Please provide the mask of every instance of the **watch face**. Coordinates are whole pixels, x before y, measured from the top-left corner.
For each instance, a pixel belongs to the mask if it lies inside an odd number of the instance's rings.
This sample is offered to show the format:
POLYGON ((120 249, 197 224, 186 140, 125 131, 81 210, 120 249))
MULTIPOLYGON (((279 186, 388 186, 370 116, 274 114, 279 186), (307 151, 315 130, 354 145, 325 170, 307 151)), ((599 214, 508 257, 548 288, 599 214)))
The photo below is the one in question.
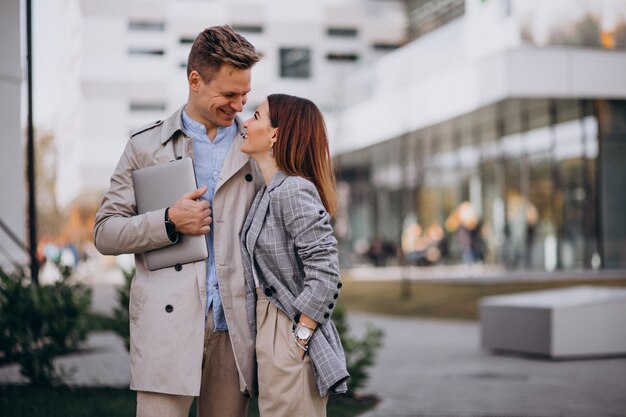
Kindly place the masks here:
POLYGON ((311 330, 305 327, 299 326, 297 332, 297 337, 302 340, 306 340, 310 337, 311 333, 311 330))

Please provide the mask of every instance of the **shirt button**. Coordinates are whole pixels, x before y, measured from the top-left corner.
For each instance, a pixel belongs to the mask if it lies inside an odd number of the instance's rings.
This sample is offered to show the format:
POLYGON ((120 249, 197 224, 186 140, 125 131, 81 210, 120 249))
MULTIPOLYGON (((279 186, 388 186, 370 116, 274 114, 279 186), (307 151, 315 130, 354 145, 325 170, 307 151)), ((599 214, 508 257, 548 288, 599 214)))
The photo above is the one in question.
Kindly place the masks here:
POLYGON ((171 313, 173 310, 173 306, 168 304, 167 306, 166 304, 165 310, 167 313, 171 313))
POLYGON ((182 269, 182 265, 180 263, 176 263, 178 264, 175 264, 174 269, 177 271, 181 271, 182 269))

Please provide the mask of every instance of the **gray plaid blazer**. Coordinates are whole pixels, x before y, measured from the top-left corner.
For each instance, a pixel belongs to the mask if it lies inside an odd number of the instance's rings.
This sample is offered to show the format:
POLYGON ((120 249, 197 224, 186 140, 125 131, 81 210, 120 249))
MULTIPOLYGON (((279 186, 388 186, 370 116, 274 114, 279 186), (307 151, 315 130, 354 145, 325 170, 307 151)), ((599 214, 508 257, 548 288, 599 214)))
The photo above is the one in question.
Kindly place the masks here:
POLYGON ((339 393, 346 392, 348 376, 344 351, 336 328, 330 318, 338 297, 341 286, 338 262, 337 242, 334 237, 329 215, 325 209, 313 183, 299 176, 287 176, 278 170, 267 187, 263 187, 256 195, 241 233, 241 246, 247 285, 247 311, 253 337, 256 337, 256 289, 252 269, 254 267, 261 287, 270 301, 296 323, 301 312, 319 323, 309 343, 309 352, 320 396, 326 395, 329 391, 339 393))

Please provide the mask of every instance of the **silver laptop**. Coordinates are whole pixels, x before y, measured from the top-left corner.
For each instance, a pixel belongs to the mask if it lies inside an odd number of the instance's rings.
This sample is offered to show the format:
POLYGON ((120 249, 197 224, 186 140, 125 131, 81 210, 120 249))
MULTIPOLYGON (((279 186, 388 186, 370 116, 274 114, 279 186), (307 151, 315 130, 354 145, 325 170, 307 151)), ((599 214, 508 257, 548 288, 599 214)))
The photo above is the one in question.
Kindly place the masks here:
MULTIPOLYGON (((192 159, 186 157, 166 163, 135 170, 132 174, 138 213, 143 214, 147 212, 163 209, 172 205, 185 194, 197 188, 192 159)), ((175 265, 198 261, 207 258, 208 253, 205 235, 185 235, 181 234, 177 243, 158 249, 146 252, 145 258, 148 270, 154 270, 175 265)))

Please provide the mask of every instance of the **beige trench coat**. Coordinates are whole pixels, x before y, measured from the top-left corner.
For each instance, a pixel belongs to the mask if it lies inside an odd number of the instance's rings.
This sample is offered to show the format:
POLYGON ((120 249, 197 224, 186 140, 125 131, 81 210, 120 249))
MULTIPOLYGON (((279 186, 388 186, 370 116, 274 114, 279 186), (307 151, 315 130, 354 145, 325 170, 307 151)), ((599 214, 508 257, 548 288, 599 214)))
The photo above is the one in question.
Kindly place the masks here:
MULTIPOLYGON (((132 135, 112 176, 110 187, 96 216, 94 239, 97 249, 104 255, 135 253, 136 273, 131 286, 130 306, 131 362, 131 389, 135 390, 194 396, 199 396, 204 339, 206 294, 206 263, 202 261, 150 271, 146 268, 143 252, 170 245, 164 223, 164 209, 137 216, 131 171, 147 166, 169 162, 179 156, 193 156, 193 141, 182 132, 181 108, 169 118, 146 126, 132 135)), ((212 209, 215 259, 218 281, 226 319, 239 373, 241 392, 256 395, 254 343, 247 320, 245 293, 246 285, 239 246, 239 234, 257 189, 262 183, 262 179, 248 157, 239 150, 242 138, 237 134, 225 161, 216 190, 212 209)))

